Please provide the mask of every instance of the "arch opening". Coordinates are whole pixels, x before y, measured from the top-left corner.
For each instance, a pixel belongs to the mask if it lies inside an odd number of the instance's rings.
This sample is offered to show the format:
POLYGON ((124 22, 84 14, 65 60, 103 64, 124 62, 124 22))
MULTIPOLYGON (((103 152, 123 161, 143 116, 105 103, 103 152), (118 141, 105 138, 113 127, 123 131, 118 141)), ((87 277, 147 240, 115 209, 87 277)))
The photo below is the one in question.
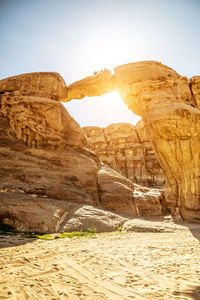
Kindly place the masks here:
POLYGON ((63 103, 63 104, 70 114, 77 121, 81 127, 86 126, 94 126, 105 127, 111 124, 116 123, 129 123, 135 125, 141 118, 133 113, 125 104, 122 100, 118 92, 114 91, 100 96, 92 97, 86 97, 83 101, 71 100, 73 101, 63 103))

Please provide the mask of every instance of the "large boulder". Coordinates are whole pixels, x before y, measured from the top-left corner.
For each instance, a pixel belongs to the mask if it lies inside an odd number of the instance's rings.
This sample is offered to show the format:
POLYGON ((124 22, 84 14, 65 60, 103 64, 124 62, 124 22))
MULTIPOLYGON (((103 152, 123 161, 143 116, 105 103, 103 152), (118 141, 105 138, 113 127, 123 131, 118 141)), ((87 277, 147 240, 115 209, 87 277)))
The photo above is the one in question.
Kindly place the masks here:
POLYGON ((173 222, 173 220, 169 218, 170 219, 154 219, 152 218, 148 220, 149 219, 139 218, 134 218, 136 219, 129 220, 124 223, 122 227, 122 229, 129 232, 129 231, 140 232, 156 232, 160 233, 167 232, 174 232, 178 230, 188 230, 187 227, 185 227, 181 225, 177 225, 177 224, 173 222))
POLYGON ((134 203, 136 208, 137 214, 138 217, 143 216, 158 216, 165 215, 169 213, 165 199, 164 190, 162 189, 150 188, 142 186, 135 184, 134 187, 134 191, 133 195, 134 203))
POLYGON ((64 222, 62 223, 59 231, 62 232, 84 231, 95 232, 108 232, 117 230, 117 229, 122 227, 123 225, 128 219, 115 213, 97 208, 92 207, 94 206, 81 205, 77 205, 70 211, 66 217, 64 222))

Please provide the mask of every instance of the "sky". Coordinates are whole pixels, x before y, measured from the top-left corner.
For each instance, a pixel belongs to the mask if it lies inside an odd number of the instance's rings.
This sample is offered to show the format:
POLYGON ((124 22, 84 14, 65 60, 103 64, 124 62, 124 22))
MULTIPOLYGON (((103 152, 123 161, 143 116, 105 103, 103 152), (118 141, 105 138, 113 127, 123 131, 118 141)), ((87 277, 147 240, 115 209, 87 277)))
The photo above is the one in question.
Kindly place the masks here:
MULTIPOLYGON (((147 60, 157 60, 175 69, 179 74, 189 76, 200 75, 200 0, 0 0, 0 79, 19 74, 40 71, 51 71, 60 73, 67 85, 105 68, 110 69, 125 63, 147 60)), ((69 112, 81 126, 99 126, 104 127, 112 123, 120 123, 124 122, 134 124, 140 119, 130 111, 123 102, 116 91, 99 97, 92 97, 73 101, 64 104, 69 112)))

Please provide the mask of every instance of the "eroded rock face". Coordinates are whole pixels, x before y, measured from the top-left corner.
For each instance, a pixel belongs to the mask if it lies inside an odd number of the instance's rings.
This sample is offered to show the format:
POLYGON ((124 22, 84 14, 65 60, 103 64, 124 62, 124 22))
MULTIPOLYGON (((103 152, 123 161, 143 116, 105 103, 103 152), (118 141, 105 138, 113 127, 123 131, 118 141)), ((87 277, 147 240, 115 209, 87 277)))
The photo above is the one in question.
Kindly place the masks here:
POLYGON ((0 182, 0 188, 5 189, 21 189, 25 192, 40 195, 45 195, 49 197, 91 204, 98 204, 98 194, 96 181, 94 180, 100 167, 98 159, 94 153, 88 149, 89 145, 79 126, 69 115, 63 106, 59 103, 50 99, 24 96, 14 96, 8 99, 8 95, 1 97, 1 108, 0 121, 1 125, 0 140, 0 157, 1 161, 0 182))
MULTIPOLYGON (((199 135, 200 129, 199 90, 199 77, 192 78, 190 83, 187 77, 182 77, 172 69, 155 61, 145 61, 120 66, 114 69, 114 74, 112 80, 114 89, 118 90, 123 100, 133 112, 142 117, 150 137, 155 152, 158 158, 160 164, 165 173, 168 183, 166 190, 166 199, 168 207, 173 215, 181 215, 184 219, 191 220, 200 220, 200 183, 199 179, 200 169, 200 139, 199 135)), ((76 97, 76 82, 73 85, 73 93, 75 99, 76 97)), ((90 78, 90 83, 93 89, 96 81, 90 78)), ((85 84, 83 79, 79 84, 79 89, 85 84)), ((83 97, 88 95, 86 89, 83 97)), ((69 96, 66 101, 70 100, 69 96)))
POLYGON ((195 104, 200 110, 200 76, 195 76, 191 78, 190 81, 191 93, 192 91, 193 98, 195 102, 195 104))
POLYGON ((105 128, 95 127, 96 126, 84 127, 83 129, 89 140, 93 146, 94 150, 100 159, 107 165, 132 181, 141 185, 152 187, 163 187, 165 183, 165 176, 156 157, 151 145, 150 139, 146 131, 143 121, 141 119, 136 126, 127 123, 112 124, 105 128))

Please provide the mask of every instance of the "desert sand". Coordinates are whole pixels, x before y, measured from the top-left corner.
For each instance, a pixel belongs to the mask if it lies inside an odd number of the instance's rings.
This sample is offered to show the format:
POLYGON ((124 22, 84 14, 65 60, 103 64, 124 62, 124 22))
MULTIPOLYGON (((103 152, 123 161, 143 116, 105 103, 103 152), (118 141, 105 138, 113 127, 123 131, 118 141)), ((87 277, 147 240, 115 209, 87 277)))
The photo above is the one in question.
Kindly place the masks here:
POLYGON ((199 240, 200 232, 200 225, 192 225, 171 232, 157 233, 149 232, 107 233, 85 238, 63 239, 57 239, 50 241, 26 238, 22 235, 1 235, 0 262, 0 299, 14 299, 18 300, 29 299, 44 299, 53 300, 70 299, 74 300, 83 299, 93 300, 110 299, 178 299, 200 299, 200 244, 199 240))

